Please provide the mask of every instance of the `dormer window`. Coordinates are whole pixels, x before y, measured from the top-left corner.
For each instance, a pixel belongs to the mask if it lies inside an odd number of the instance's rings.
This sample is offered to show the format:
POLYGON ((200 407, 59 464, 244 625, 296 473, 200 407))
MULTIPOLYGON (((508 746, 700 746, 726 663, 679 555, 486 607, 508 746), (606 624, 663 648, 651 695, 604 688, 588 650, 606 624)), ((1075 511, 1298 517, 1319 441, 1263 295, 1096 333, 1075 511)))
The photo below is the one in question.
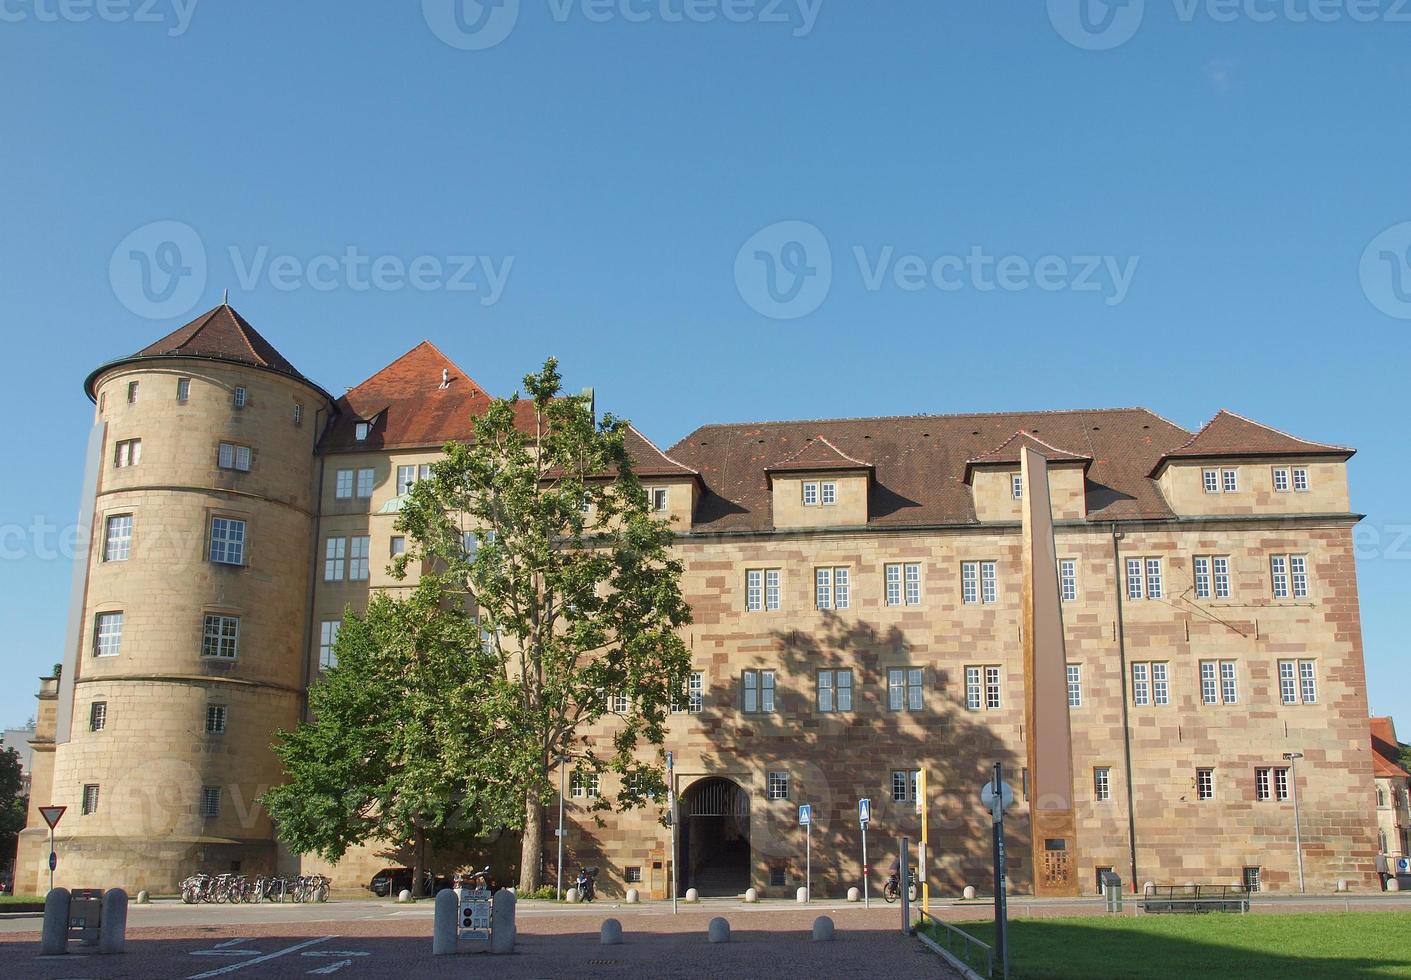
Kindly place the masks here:
POLYGON ((369 435, 372 423, 367 421, 358 421, 355 426, 355 438, 359 441, 366 441, 369 435))
POLYGON ((1238 473, 1238 469, 1224 469, 1222 472, 1222 488, 1224 493, 1233 493, 1238 492, 1239 488, 1238 473))
POLYGON ((1221 493, 1234 493, 1239 492, 1239 484, 1238 469, 1231 468, 1221 469, 1208 468, 1201 471, 1204 490, 1208 494, 1221 493))
POLYGON ((1023 500, 1023 479, 1021 474, 1012 474, 1011 479, 1011 490, 1012 500, 1023 500))
POLYGON ((824 481, 819 484, 819 488, 821 504, 826 506, 837 504, 837 484, 833 481, 824 481))
POLYGON ((804 506, 817 506, 819 497, 819 485, 815 482, 804 482, 802 485, 802 501, 804 506))
POLYGON ((665 488, 652 488, 651 495, 652 510, 655 512, 665 512, 668 508, 668 490, 665 488))
POLYGON ((1293 467, 1292 472, 1293 488, 1295 492, 1307 492, 1309 489, 1309 473, 1307 467, 1293 467))

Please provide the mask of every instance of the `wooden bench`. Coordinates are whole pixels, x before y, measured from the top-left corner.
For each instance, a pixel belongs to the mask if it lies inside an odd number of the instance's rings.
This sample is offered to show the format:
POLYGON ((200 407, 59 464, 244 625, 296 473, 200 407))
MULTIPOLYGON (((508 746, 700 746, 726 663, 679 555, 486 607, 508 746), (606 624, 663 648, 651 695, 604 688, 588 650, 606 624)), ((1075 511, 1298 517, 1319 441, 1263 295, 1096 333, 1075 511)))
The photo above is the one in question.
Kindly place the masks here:
POLYGON ((1218 885, 1160 885, 1148 884, 1139 905, 1147 913, 1212 912, 1234 912, 1247 913, 1249 909, 1250 892, 1242 886, 1218 885))

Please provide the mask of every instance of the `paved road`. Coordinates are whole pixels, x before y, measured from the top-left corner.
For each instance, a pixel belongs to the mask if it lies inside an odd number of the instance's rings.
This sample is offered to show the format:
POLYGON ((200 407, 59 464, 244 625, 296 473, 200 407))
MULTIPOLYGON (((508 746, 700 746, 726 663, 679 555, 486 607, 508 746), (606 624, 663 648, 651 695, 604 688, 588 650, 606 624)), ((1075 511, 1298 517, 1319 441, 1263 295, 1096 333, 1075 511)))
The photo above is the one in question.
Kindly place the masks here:
POLYGON ((8 920, 0 940, 0 976, 8 980, 58 980, 62 978, 196 980, 338 976, 340 980, 383 980, 387 977, 491 974, 507 978, 552 977, 742 977, 919 976, 956 977, 915 940, 902 937, 898 909, 819 905, 804 909, 785 902, 748 907, 732 902, 708 903, 672 916, 669 904, 631 907, 602 903, 572 910, 525 902, 518 917, 519 944, 515 956, 491 958, 473 949, 454 958, 431 958, 431 903, 408 908, 369 902, 333 902, 319 906, 186 906, 168 902, 130 909, 127 955, 104 957, 76 950, 66 957, 37 957, 37 920, 8 920), (811 943, 808 933, 815 915, 832 914, 840 932, 833 943, 811 943), (628 939, 623 946, 603 947, 597 941, 602 919, 611 916, 621 919, 628 939), (722 914, 733 924, 733 942, 711 946, 704 940, 708 921, 722 914))

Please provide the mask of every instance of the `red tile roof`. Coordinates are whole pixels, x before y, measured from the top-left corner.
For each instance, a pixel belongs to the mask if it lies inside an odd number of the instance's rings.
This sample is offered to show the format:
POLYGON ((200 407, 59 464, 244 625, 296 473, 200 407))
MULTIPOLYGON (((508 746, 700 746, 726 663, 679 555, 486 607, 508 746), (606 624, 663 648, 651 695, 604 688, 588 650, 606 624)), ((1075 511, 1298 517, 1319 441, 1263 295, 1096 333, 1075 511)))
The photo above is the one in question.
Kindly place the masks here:
POLYGON ((771 494, 767 473, 772 464, 807 449, 809 441, 823 435, 842 455, 871 462, 875 474, 869 502, 870 524, 877 526, 976 523, 971 490, 965 483, 967 463, 1006 443, 1019 431, 1092 462, 1086 474, 1090 520, 1164 518, 1174 516, 1149 474, 1159 458, 1190 441, 1191 433, 1143 408, 1124 409, 772 422, 703 426, 667 450, 673 459, 699 470, 706 488, 696 515, 697 530, 762 530, 772 528, 771 494))
POLYGON ((1092 462, 1092 457, 1060 448, 1030 433, 1019 430, 1003 443, 991 450, 967 461, 966 479, 968 483, 974 468, 986 466, 1014 466, 1019 464, 1022 449, 1026 447, 1033 449, 1051 463, 1081 463, 1085 467, 1092 462))
POLYGON ((699 477, 697 471, 671 458, 636 428, 629 423, 625 430, 625 448, 632 461, 632 468, 638 477, 699 477))
POLYGON ((253 366, 289 376, 322 390, 303 375, 236 311, 226 303, 222 303, 169 334, 130 356, 100 367, 89 376, 86 387, 93 398, 93 383, 101 372, 115 365, 140 359, 166 357, 188 357, 209 359, 253 366))
MULTIPOLYGON (((470 441, 474 435, 473 418, 485 414, 493 398, 429 341, 424 341, 337 400, 338 412, 320 442, 320 452, 366 451, 371 449, 440 447, 450 440, 470 441), (355 430, 357 422, 374 422, 367 440, 357 441, 355 430), (443 388, 443 371, 448 383, 443 388)), ((518 422, 527 426, 532 418, 532 402, 520 401, 518 422)))
POLYGON ((1331 456, 1348 459, 1356 452, 1351 448, 1307 441, 1223 409, 1183 445, 1163 455, 1152 470, 1154 476, 1167 460, 1260 456, 1331 456))
POLYGON ((766 467, 766 472, 842 471, 863 469, 872 470, 872 465, 845 453, 824 436, 819 435, 806 441, 802 447, 780 460, 766 467))
POLYGON ((1399 745, 1394 730, 1393 719, 1389 717, 1372 717, 1370 721, 1374 775, 1379 777, 1402 778, 1411 778, 1410 774, 1399 764, 1399 745))

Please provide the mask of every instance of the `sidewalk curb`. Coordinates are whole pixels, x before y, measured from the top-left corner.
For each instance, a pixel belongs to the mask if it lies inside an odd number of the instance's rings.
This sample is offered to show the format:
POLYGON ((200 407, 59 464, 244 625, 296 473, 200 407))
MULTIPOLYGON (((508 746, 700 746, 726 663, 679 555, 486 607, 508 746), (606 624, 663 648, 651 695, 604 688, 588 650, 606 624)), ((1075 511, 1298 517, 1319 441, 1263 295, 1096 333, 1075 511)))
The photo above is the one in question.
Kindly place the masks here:
POLYGON ((951 967, 955 969, 967 980, 987 980, 928 937, 917 931, 916 937, 926 946, 945 960, 951 967))

